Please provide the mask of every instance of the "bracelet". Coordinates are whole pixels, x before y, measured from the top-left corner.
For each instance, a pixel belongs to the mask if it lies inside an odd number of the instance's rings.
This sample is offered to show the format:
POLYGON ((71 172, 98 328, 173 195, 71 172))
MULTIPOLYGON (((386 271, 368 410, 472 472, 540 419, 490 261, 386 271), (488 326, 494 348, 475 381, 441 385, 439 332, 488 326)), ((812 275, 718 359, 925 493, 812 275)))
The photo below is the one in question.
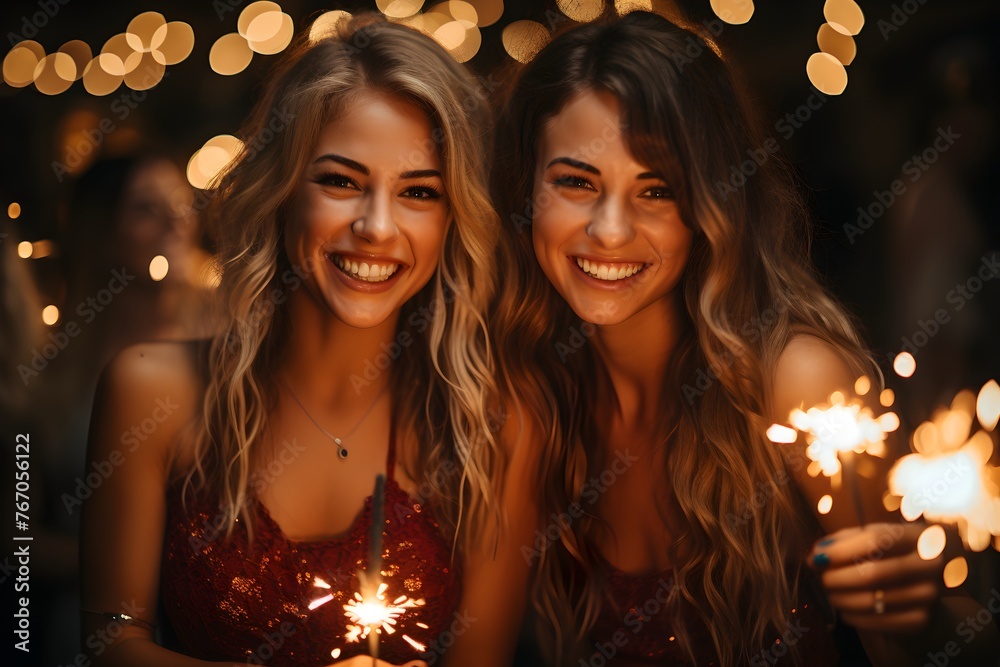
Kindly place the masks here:
POLYGON ((111 619, 125 625, 135 625, 151 631, 155 631, 155 626, 151 623, 128 614, 115 612, 103 612, 80 608, 81 612, 93 614, 111 619))

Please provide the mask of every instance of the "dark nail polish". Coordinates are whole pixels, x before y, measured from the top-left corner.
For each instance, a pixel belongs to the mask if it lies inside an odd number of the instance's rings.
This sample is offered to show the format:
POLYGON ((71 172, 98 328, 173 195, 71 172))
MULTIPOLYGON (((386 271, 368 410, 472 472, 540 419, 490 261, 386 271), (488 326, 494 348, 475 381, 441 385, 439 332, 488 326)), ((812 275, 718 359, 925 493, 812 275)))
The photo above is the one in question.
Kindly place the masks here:
POLYGON ((818 546, 827 546, 831 544, 835 541, 833 538, 827 538, 817 542, 818 546))
POLYGON ((819 568, 825 568, 830 564, 830 560, 828 555, 824 553, 819 553, 814 556, 813 561, 813 565, 819 568))

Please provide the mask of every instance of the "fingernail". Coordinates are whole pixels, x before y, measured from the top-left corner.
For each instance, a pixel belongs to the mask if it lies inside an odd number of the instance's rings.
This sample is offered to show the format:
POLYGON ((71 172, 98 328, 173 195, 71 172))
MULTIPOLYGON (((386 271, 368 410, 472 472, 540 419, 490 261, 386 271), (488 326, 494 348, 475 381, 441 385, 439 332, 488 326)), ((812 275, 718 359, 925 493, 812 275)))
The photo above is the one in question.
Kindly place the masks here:
POLYGON ((827 546, 833 543, 834 543, 835 539, 833 538, 827 538, 817 542, 818 546, 827 546))
POLYGON ((829 556, 825 553, 817 553, 813 558, 813 565, 819 568, 823 568, 827 567, 830 563, 829 556))

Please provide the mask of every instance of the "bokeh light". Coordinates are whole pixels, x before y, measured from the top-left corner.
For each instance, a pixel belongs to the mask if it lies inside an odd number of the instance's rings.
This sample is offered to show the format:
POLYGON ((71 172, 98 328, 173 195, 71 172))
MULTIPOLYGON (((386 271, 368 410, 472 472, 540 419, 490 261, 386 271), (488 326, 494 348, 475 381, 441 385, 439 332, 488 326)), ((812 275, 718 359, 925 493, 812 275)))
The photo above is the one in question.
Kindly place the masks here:
POLYGON ((33 248, 32 243, 28 241, 21 241, 17 247, 17 253, 20 258, 25 259, 30 258, 32 254, 33 248))
POLYGON ((85 68, 83 78, 83 84, 88 93, 97 96, 107 95, 118 89, 124 80, 125 69, 124 64, 116 54, 110 53, 103 53, 94 58, 85 68))
POLYGON ((807 62, 806 69, 808 77, 813 86, 823 93, 829 95, 840 95, 846 88, 848 79, 846 71, 842 63, 835 57, 827 53, 814 53, 807 62))
POLYGON ((905 351, 900 353, 894 358, 893 365, 894 372, 901 377, 908 378, 912 376, 916 368, 916 362, 911 353, 905 351))
POLYGON ((502 42, 505 49, 510 56, 516 60, 523 63, 529 62, 548 42, 551 38, 549 31, 540 23, 529 20, 518 20, 506 26, 502 33, 502 42))
POLYGON ((845 35, 857 35, 861 30, 864 24, 864 17, 860 6, 853 0, 827 0, 824 6, 824 17, 833 29, 845 35))
POLYGON ((963 584, 967 578, 968 574, 968 563, 964 557, 959 556, 948 562, 944 569, 943 576, 944 583, 947 588, 954 588, 963 584))
POLYGON ((571 19, 578 22, 585 22, 592 21, 599 17, 605 8, 604 0, 556 0, 556 5, 561 12, 571 19))
POLYGON ((341 21, 348 21, 353 17, 349 12, 341 10, 335 10, 326 12, 317 17, 311 25, 308 37, 309 43, 314 43, 337 34, 337 27, 341 21))
POLYGON ((752 0, 711 0, 710 4, 715 14, 724 22, 734 25, 739 25, 747 23, 753 15, 755 8, 752 0))
POLYGON ((194 32, 190 25, 181 21, 172 21, 159 28, 153 38, 153 43, 158 45, 152 52, 157 61, 165 65, 174 65, 180 63, 190 55, 194 45, 194 32))
POLYGON ((160 281, 165 278, 169 270, 169 263, 165 256, 161 255, 156 255, 151 261, 149 265, 149 272, 150 278, 154 281, 160 281))
POLYGON ((72 58, 76 67, 76 71, 75 80, 79 80, 83 75, 86 68, 92 58, 92 52, 89 45, 81 40, 71 40, 60 47, 59 51, 68 55, 72 58))
POLYGON ((239 33, 228 33, 217 40, 210 49, 209 62, 212 70, 221 75, 231 76, 243 71, 252 60, 253 52, 245 39, 239 33))
POLYGON ((42 315, 42 319, 43 323, 49 326, 55 325, 58 322, 60 313, 58 308, 54 305, 50 304, 43 308, 42 315))
POLYGON ((166 36, 165 32, 158 32, 160 28, 166 25, 166 21, 163 15, 157 12, 150 11, 139 14, 128 24, 125 34, 128 45, 135 51, 145 53, 157 48, 166 36))
POLYGON ((400 19, 407 18, 416 14, 422 7, 425 1, 421 0, 376 0, 376 6, 384 15, 392 19, 400 19))
POLYGON ((3 62, 3 78, 8 85, 14 88, 20 88, 31 84, 34 78, 34 71, 40 60, 34 49, 23 46, 24 42, 21 42, 7 53, 3 62))
POLYGON ((68 89, 76 79, 76 65, 72 57, 65 53, 57 52, 47 56, 38 63, 33 73, 34 82, 37 89, 45 95, 56 95, 68 89))
POLYGON ((946 535, 942 526, 938 525, 930 525, 921 534, 918 539, 917 546, 917 552, 921 559, 926 560, 932 560, 938 557, 943 551, 946 545, 946 535))
POLYGON ((494 24, 502 17, 504 10, 504 5, 502 0, 468 0, 476 9, 479 19, 478 24, 480 28, 486 27, 494 24))
POLYGON ((856 45, 853 38, 849 35, 846 35, 825 23, 820 28, 817 35, 817 44, 822 51, 831 55, 838 59, 845 66, 850 65, 856 56, 857 52, 856 45))
POLYGON ((249 48, 262 55, 273 55, 281 52, 289 45, 294 35, 294 22, 289 14, 281 13, 272 13, 268 12, 259 16, 253 21, 248 29, 248 34, 254 35, 261 34, 267 34, 274 27, 275 31, 262 40, 248 39, 249 48))
POLYGON ((21 205, 17 202, 13 202, 9 204, 7 211, 8 216, 12 219, 16 219, 20 216, 21 212, 21 205))

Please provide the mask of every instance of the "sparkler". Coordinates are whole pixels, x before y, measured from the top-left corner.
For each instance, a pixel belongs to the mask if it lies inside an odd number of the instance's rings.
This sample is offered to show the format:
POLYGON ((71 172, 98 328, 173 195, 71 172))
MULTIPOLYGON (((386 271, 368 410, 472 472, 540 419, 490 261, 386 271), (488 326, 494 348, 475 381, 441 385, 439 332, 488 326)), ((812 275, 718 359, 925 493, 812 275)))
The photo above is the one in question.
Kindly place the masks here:
POLYGON ((911 436, 914 452, 900 459, 890 471, 888 502, 899 501, 899 510, 905 519, 912 522, 922 516, 929 521, 956 525, 966 547, 974 551, 983 551, 992 543, 1000 551, 1000 468, 988 465, 995 449, 991 433, 996 427, 1000 411, 1000 386, 993 379, 981 389, 977 398, 967 389, 956 395, 950 407, 938 409, 929 421, 920 424, 911 436), (978 418, 980 429, 972 432, 978 418))
MULTIPOLYGON (((843 392, 832 393, 827 405, 811 407, 807 410, 795 409, 788 416, 793 428, 774 423, 767 431, 767 437, 775 443, 794 443, 800 433, 804 434, 807 444, 806 454, 811 460, 808 474, 815 476, 821 473, 832 478, 838 474, 847 485, 852 496, 861 525, 866 523, 855 471, 855 456, 864 453, 876 456, 884 456, 886 434, 899 428, 899 420, 894 412, 886 412, 876 418, 872 409, 856 398, 848 400, 843 392)), ((855 384, 855 394, 866 395, 870 389, 870 381, 862 376, 855 384)))
MULTIPOLYGON (((408 610, 425 604, 423 599, 414 600, 403 594, 388 604, 385 594, 389 586, 382 581, 382 533, 385 523, 385 476, 380 474, 376 479, 375 492, 373 496, 372 522, 369 537, 369 564, 367 573, 362 570, 357 573, 360 590, 354 593, 354 598, 343 606, 344 612, 349 621, 344 638, 349 642, 357 642, 367 638, 373 667, 377 665, 379 649, 378 638, 380 633, 392 634, 401 616, 408 610)), ((335 596, 329 593, 311 602, 310 611, 332 600, 335 596)), ((419 651, 424 651, 426 646, 404 634, 402 638, 419 651)), ((331 586, 319 577, 313 579, 316 587, 329 590, 331 586)), ((333 658, 338 658, 341 652, 339 647, 330 652, 333 658)), ((419 627, 427 627, 418 622, 419 627)))

